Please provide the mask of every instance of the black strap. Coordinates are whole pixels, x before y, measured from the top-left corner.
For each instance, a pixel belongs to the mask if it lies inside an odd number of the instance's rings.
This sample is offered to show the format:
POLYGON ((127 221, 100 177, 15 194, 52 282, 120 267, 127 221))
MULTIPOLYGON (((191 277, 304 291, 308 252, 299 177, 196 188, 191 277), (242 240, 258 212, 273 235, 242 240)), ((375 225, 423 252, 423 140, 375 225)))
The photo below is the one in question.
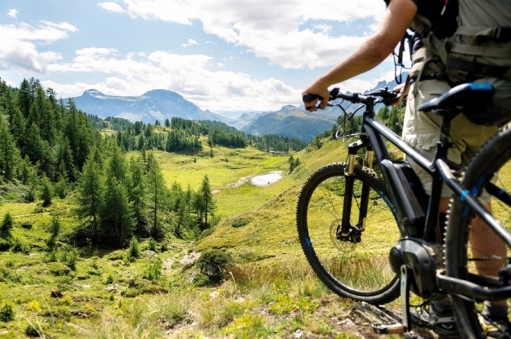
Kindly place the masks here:
POLYGON ((447 68, 458 70, 472 74, 480 74, 493 77, 500 78, 507 72, 510 67, 508 66, 501 66, 487 65, 476 62, 469 61, 451 56, 447 61, 447 68))
POLYGON ((511 27, 498 27, 495 33, 494 40, 500 42, 504 42, 511 41, 511 27))

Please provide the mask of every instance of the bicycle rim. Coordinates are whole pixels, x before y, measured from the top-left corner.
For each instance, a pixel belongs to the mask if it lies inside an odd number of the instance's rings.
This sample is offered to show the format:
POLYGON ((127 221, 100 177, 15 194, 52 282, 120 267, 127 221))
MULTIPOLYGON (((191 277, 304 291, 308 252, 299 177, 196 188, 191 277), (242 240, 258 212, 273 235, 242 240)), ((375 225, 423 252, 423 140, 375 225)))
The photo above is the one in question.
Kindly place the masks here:
MULTIPOLYGON (((495 247, 498 242, 493 237, 493 232, 488 229, 479 229, 474 224, 473 219, 474 213, 458 198, 453 199, 449 217, 446 239, 446 267, 448 276, 475 281, 479 275, 488 277, 488 272, 481 271, 492 265, 501 266, 509 262, 511 255, 511 250, 507 245, 502 256, 497 257, 482 248, 474 239, 484 239, 495 247)), ((511 131, 508 126, 491 139, 483 146, 466 170, 462 185, 471 192, 478 192, 479 197, 491 180, 498 188, 509 194, 511 190, 511 131)), ((460 327, 465 335, 472 338, 486 338, 485 330, 488 326, 489 318, 484 325, 481 312, 484 306, 483 301, 476 301, 461 295, 453 294, 452 299, 453 307, 460 327)), ((511 207, 493 195, 490 202, 493 215, 507 230, 511 232, 511 207)), ((500 327, 497 333, 500 337, 510 336, 510 329, 500 327)), ((489 327, 496 328, 496 322, 489 327)))
POLYGON ((303 250, 313 270, 329 289, 341 296, 374 304, 381 304, 394 300, 399 294, 398 276, 392 271, 388 261, 389 251, 401 238, 393 210, 386 196, 386 189, 383 181, 370 169, 356 166, 354 176, 354 191, 352 195, 351 222, 355 226, 359 221, 360 200, 363 183, 370 188, 365 228, 361 235, 361 242, 357 243, 342 241, 337 238, 341 221, 346 180, 346 164, 337 163, 325 166, 313 174, 304 185, 300 194, 297 207, 297 221, 298 233, 303 250))

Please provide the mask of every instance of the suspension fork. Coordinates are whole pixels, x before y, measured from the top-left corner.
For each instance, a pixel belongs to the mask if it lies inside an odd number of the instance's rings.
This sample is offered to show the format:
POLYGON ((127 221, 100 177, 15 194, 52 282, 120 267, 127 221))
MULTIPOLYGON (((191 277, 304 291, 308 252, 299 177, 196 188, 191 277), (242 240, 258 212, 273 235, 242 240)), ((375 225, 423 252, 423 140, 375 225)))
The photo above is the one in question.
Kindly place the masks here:
POLYGON ((359 149, 366 148, 366 156, 365 156, 367 167, 372 168, 374 157, 374 152, 366 137, 362 135, 360 140, 352 143, 348 146, 348 157, 347 170, 345 174, 345 191, 343 203, 343 208, 340 234, 337 236, 344 241, 351 241, 356 242, 360 241, 360 232, 364 230, 369 200, 370 187, 365 183, 363 182, 360 203, 360 208, 357 223, 353 226, 351 223, 351 211, 353 204, 353 196, 355 177, 354 172, 356 164, 356 156, 359 149))

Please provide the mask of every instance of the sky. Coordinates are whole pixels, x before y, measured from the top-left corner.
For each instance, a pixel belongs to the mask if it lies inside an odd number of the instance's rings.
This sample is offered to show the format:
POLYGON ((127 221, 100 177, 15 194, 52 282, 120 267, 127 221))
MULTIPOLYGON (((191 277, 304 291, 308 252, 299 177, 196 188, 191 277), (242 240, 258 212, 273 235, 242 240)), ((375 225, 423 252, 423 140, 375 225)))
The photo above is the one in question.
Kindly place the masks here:
MULTIPOLYGON (((96 89, 107 95, 126 96, 138 96, 154 89, 164 89, 176 92, 202 109, 217 112, 274 111, 288 104, 297 106, 301 104, 301 91, 319 76, 343 59, 374 32, 385 10, 384 0, 116 0, 112 1, 88 0, 0 0, 0 78, 12 87, 19 87, 23 79, 37 78, 44 88, 51 88, 62 98, 81 96, 87 89, 96 89)), ((337 85, 344 91, 365 91, 375 86, 379 80, 391 81, 394 77, 394 61, 391 57, 371 71, 337 85)))

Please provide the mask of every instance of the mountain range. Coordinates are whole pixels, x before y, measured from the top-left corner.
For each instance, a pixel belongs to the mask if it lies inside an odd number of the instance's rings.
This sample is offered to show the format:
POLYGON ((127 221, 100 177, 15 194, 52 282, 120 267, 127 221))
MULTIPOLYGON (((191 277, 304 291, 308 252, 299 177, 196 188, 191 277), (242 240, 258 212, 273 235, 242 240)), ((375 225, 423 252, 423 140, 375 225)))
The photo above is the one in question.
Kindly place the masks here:
POLYGON ((191 102, 186 100, 178 93, 166 90, 158 89, 149 91, 140 96, 111 96, 94 89, 86 90, 80 97, 72 98, 79 109, 89 114, 96 115, 102 118, 113 117, 123 118, 133 122, 137 121, 141 121, 145 123, 154 123, 158 120, 162 123, 167 119, 174 117, 192 120, 203 120, 224 121, 229 118, 211 112, 202 110, 197 106, 191 102))
MULTIPOLYGON (((280 110, 269 112, 245 112, 236 119, 212 112, 208 110, 203 110, 177 93, 168 90, 158 89, 149 91, 140 96, 111 96, 94 89, 89 89, 80 96, 72 98, 78 108, 88 114, 95 115, 101 118, 114 117, 123 118, 133 122, 138 121, 146 123, 153 123, 157 120, 161 123, 174 117, 192 120, 205 120, 220 121, 249 134, 257 135, 274 134, 296 138, 308 142, 318 134, 331 129, 340 113, 340 109, 333 107, 312 114, 305 111, 303 106, 297 107, 290 105, 283 106, 280 110)), ((385 87, 392 88, 396 85, 395 79, 390 82, 382 81, 373 89, 385 87)), ((349 111, 355 108, 348 104, 342 106, 349 111)))

